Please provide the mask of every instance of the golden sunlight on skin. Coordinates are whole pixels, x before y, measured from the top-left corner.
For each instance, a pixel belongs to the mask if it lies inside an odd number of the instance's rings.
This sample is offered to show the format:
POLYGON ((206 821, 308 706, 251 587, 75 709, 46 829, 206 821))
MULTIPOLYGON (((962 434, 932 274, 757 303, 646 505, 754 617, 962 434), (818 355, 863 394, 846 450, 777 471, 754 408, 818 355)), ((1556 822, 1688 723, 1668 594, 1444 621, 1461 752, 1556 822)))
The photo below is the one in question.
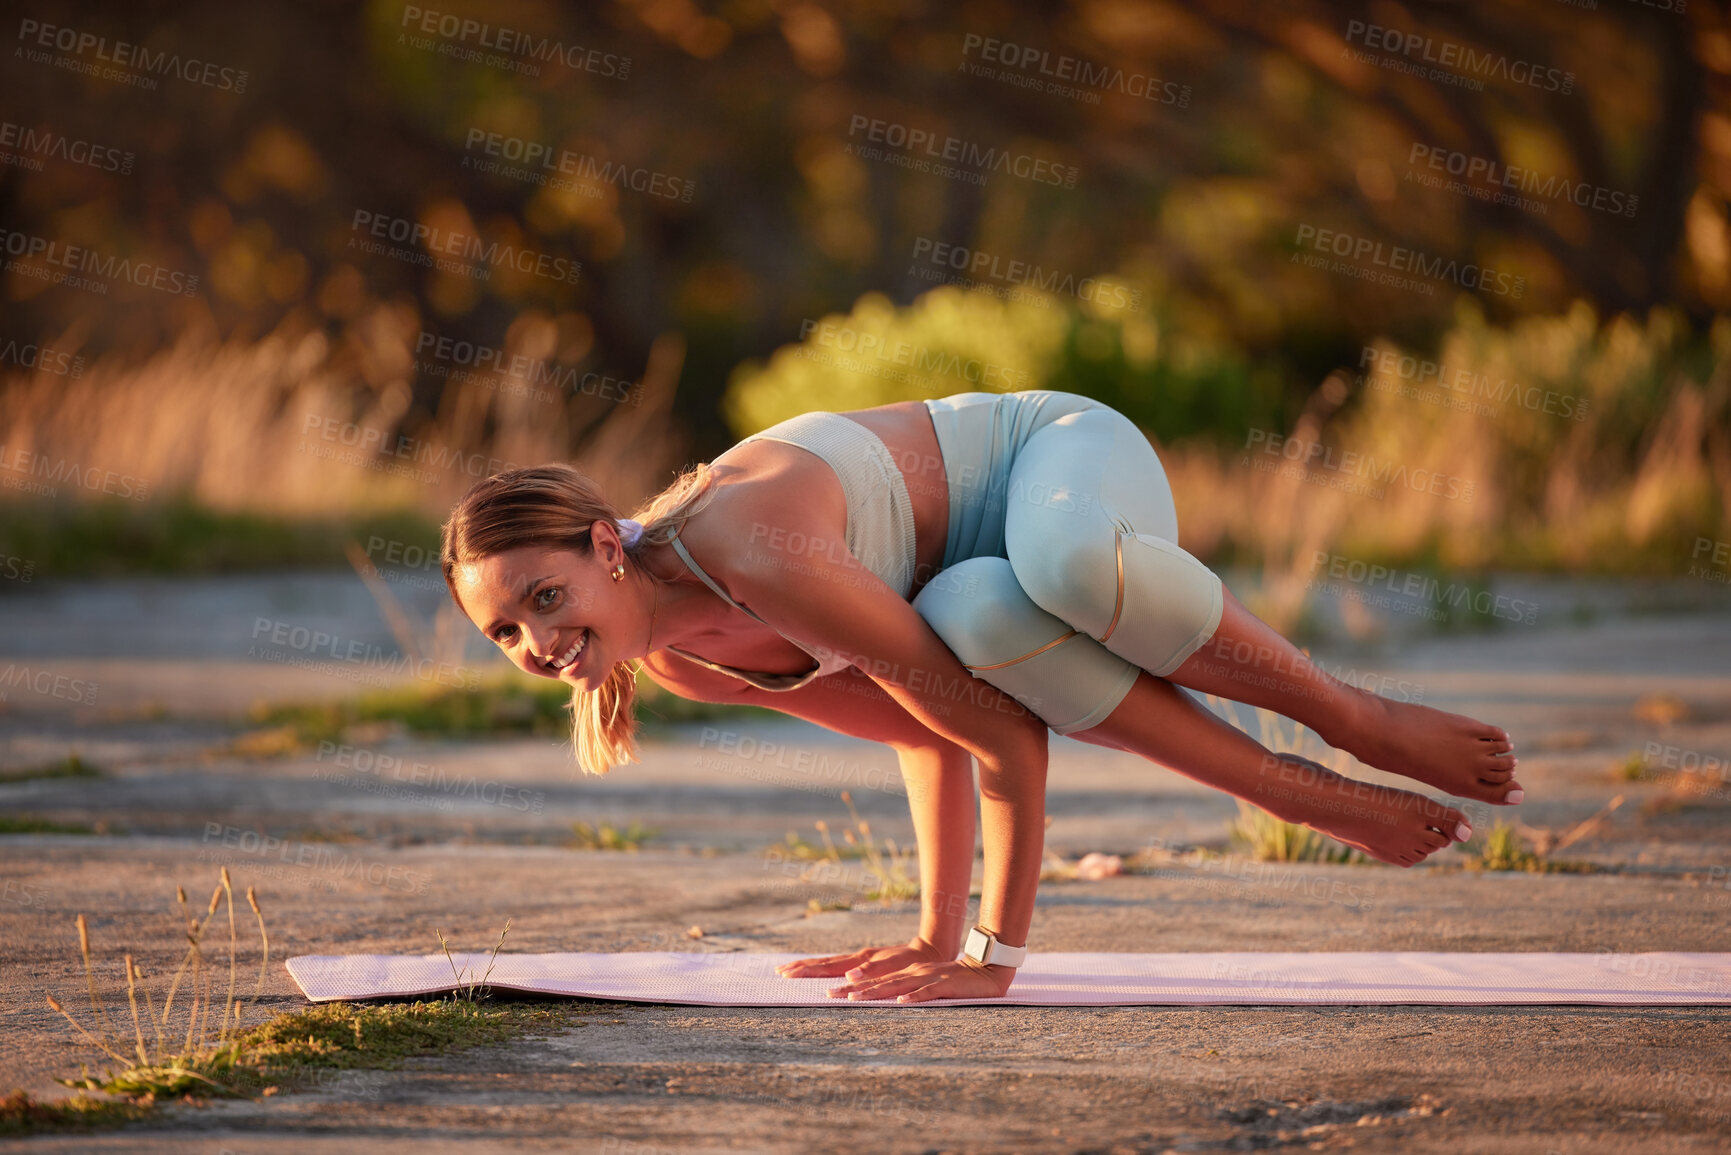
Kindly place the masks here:
POLYGON ((615 536, 608 551, 597 535, 597 551, 586 559, 573 551, 525 546, 456 567, 456 591, 465 614, 489 640, 500 647, 517 667, 536 676, 553 678, 587 690, 599 689, 617 661, 641 657, 647 637, 647 607, 642 583, 611 580, 608 552, 622 553, 615 536), (582 648, 566 665, 557 666, 581 640, 582 648))

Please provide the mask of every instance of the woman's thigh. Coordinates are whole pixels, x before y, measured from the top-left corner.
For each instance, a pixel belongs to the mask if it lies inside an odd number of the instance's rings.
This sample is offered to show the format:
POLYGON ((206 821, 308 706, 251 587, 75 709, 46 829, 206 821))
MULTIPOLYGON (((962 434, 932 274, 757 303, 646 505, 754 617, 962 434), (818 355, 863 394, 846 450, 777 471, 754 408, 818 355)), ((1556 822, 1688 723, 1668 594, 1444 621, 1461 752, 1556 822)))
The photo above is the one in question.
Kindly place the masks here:
POLYGON ((1010 472, 1006 505, 1006 535, 1021 532, 1023 536, 1057 532, 1069 537, 1077 526, 1106 527, 1108 535, 1115 520, 1127 530, 1178 541, 1178 519, 1171 489, 1161 461, 1145 435, 1128 417, 1107 406, 1099 405, 1062 416, 1035 433, 1019 451, 1010 472))
POLYGON ((976 680, 990 684, 1047 723, 1053 731, 1064 735, 1094 727, 1113 711, 1133 685, 1139 669, 1033 603, 1021 586, 1006 558, 985 556, 964 560, 941 572, 913 600, 912 604, 976 680))
POLYGON ((1142 668, 1163 677, 1212 634, 1223 606, 1220 579, 1179 547, 1176 509, 1163 465, 1141 429, 1118 411, 1101 406, 1066 415, 1035 433, 1020 450, 1011 469, 1005 508, 1004 540, 1009 563, 1033 602, 1142 668))

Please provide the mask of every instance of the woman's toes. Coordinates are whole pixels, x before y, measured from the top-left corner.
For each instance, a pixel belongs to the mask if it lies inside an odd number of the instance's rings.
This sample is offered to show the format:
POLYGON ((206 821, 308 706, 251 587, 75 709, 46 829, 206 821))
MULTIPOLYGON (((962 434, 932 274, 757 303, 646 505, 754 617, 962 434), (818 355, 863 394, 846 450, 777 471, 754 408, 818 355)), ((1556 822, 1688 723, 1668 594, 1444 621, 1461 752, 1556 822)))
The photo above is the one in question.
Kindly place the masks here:
POLYGON ((1454 834, 1458 827, 1471 825, 1463 811, 1451 806, 1437 805, 1426 814, 1425 824, 1447 835, 1454 834))

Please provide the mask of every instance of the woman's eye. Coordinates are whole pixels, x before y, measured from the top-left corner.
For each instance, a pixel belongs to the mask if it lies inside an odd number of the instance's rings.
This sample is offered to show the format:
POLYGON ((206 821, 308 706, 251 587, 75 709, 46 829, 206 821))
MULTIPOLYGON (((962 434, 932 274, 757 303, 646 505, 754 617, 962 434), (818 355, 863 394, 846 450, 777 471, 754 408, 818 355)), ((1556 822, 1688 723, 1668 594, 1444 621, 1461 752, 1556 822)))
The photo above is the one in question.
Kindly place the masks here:
POLYGON ((547 587, 537 592, 535 600, 537 609, 545 610, 551 607, 557 599, 558 587, 547 587))
POLYGON ((495 643, 502 646, 506 645, 514 634, 514 629, 509 627, 500 629, 494 636, 495 643))

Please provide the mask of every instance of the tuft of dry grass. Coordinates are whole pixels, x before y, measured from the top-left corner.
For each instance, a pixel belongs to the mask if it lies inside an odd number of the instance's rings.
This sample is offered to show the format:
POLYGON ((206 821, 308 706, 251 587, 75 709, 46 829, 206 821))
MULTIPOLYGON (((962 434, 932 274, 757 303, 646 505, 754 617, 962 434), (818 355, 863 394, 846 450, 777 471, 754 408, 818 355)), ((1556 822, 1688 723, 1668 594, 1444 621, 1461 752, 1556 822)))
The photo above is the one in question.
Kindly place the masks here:
MULTIPOLYGON (((684 357, 684 342, 673 333, 655 340, 633 401, 623 404, 577 392, 547 400, 530 399, 501 388, 502 379, 485 373, 443 381, 430 413, 411 390, 421 318, 409 305, 379 303, 336 343, 311 319, 294 315, 259 340, 220 340, 208 329, 191 325, 174 344, 137 363, 117 355, 101 356, 78 378, 23 372, 0 375, 0 445, 28 447, 57 489, 82 497, 87 487, 77 481, 88 469, 125 478, 124 496, 152 499, 186 497, 207 508, 308 516, 388 509, 417 509, 441 518, 469 486, 497 468, 569 460, 573 445, 586 438, 582 467, 623 504, 657 489, 663 472, 684 457, 684 444, 668 416, 684 357)), ((533 309, 517 318, 506 341, 508 352, 541 359, 557 345, 555 320, 533 309)))
POLYGON ((853 818, 854 828, 843 830, 844 841, 861 849, 864 868, 875 883, 863 896, 869 901, 897 902, 918 897, 920 891, 914 852, 900 850, 893 839, 885 837, 881 851, 872 836, 869 823, 858 815, 848 791, 841 791, 841 797, 853 818))
MULTIPOLYGON (((789 832, 785 842, 771 850, 812 864, 801 872, 800 881, 810 881, 815 873, 839 876, 844 860, 860 860, 867 883, 861 893, 866 900, 890 903, 917 898, 920 892, 917 864, 917 850, 898 847, 893 838, 884 838, 881 846, 873 837, 869 823, 858 815, 849 791, 842 791, 840 796, 853 818, 853 826, 842 830, 842 845, 838 846, 831 836, 829 824, 822 819, 813 823, 822 841, 821 849, 789 832)), ((832 903, 827 906, 814 899, 808 910, 849 908, 847 903, 832 903)))
MULTIPOLYGON (((1600 320, 1582 303, 1559 316, 1526 318, 1507 328, 1491 327, 1475 309, 1465 307, 1432 356, 1377 340, 1375 368, 1353 381, 1339 373, 1321 384, 1288 438, 1328 448, 1337 463, 1354 453, 1372 474, 1449 478, 1443 497, 1407 484, 1375 482, 1384 495, 1371 499, 1328 484, 1354 475, 1331 469, 1268 471, 1250 468, 1243 451, 1222 454, 1201 446, 1161 449, 1178 503, 1187 548, 1206 557, 1223 544, 1262 561, 1266 581, 1256 612, 1284 633, 1302 618, 1319 551, 1402 564, 1419 560, 1458 572, 1494 566, 1600 572, 1619 566, 1681 572, 1695 536, 1718 534, 1731 518, 1731 320, 1721 318, 1701 344, 1678 314, 1659 309, 1644 320, 1623 316, 1600 320), (1383 369, 1404 355, 1446 366, 1456 387, 1421 390, 1383 369)), ((1369 632, 1375 621, 1347 604, 1348 625, 1369 632)))
MULTIPOLYGON (((238 975, 238 927, 232 882, 225 866, 201 920, 190 912, 183 887, 177 887, 177 900, 185 922, 186 954, 167 986, 160 1013, 144 976, 130 952, 123 956, 131 1039, 117 1028, 97 987, 88 920, 80 913, 76 921, 92 1015, 92 1028, 80 1023, 54 995, 47 995, 48 1006, 64 1017, 79 1036, 119 1066, 98 1079, 86 1072, 80 1080, 61 1082, 76 1088, 139 1095, 172 1095, 202 1088, 208 1093, 234 1093, 222 1083, 223 1072, 234 1064, 245 1018, 243 1002, 236 994, 238 975), (228 976, 220 1013, 215 1011, 219 981, 205 957, 204 936, 226 900, 229 929, 228 976), (175 1004, 184 980, 192 992, 184 1010, 184 1034, 175 1023, 175 1004)), ((246 897, 257 921, 260 940, 260 971, 252 1000, 255 1005, 268 971, 269 937, 255 891, 249 886, 246 897)))
POLYGON ((1560 833, 1547 827, 1535 827, 1519 822, 1509 823, 1500 818, 1489 831, 1478 834, 1460 848, 1471 854, 1476 847, 1477 854, 1466 862, 1467 869, 1492 871, 1521 871, 1537 873, 1592 873, 1600 868, 1588 862, 1556 858, 1559 852, 1603 830, 1614 812, 1622 806, 1626 796, 1619 794, 1593 815, 1560 833))
POLYGON ((470 973, 466 967, 460 972, 451 956, 447 941, 441 930, 435 927, 435 932, 458 987, 451 996, 472 1003, 489 997, 490 991, 487 981, 494 968, 498 952, 502 947, 512 922, 508 918, 492 951, 485 971, 478 979, 471 976, 466 980, 465 975, 470 973))
MULTIPOLYGON (((247 1027, 245 1010, 257 1004, 268 970, 270 942, 257 892, 248 886, 245 897, 258 925, 260 970, 250 1001, 235 993, 238 983, 234 887, 225 870, 204 912, 193 914, 183 886, 176 889, 188 952, 166 988, 160 1012, 147 978, 129 953, 123 958, 128 1000, 124 1014, 111 1015, 95 980, 96 967, 88 920, 79 914, 77 924, 91 1008, 90 1027, 79 1021, 53 993, 47 1004, 66 1019, 75 1033, 113 1064, 96 1074, 83 1066, 80 1078, 57 1080, 66 1087, 120 1098, 96 1098, 82 1093, 62 1103, 40 1103, 20 1090, 0 1101, 0 1135, 94 1129, 147 1118, 153 1105, 171 1098, 240 1097, 295 1089, 336 1071, 396 1068, 406 1057, 501 1041, 565 1023, 585 1011, 581 1006, 538 1003, 491 1005, 489 979, 512 922, 508 919, 481 975, 451 965, 457 985, 450 998, 430 1003, 371 1005, 332 1004, 279 1015, 247 1027), (218 970, 205 958, 205 933, 225 906, 232 929, 227 995, 218 970)), ((443 934, 436 931, 441 945, 451 959, 443 934)))

